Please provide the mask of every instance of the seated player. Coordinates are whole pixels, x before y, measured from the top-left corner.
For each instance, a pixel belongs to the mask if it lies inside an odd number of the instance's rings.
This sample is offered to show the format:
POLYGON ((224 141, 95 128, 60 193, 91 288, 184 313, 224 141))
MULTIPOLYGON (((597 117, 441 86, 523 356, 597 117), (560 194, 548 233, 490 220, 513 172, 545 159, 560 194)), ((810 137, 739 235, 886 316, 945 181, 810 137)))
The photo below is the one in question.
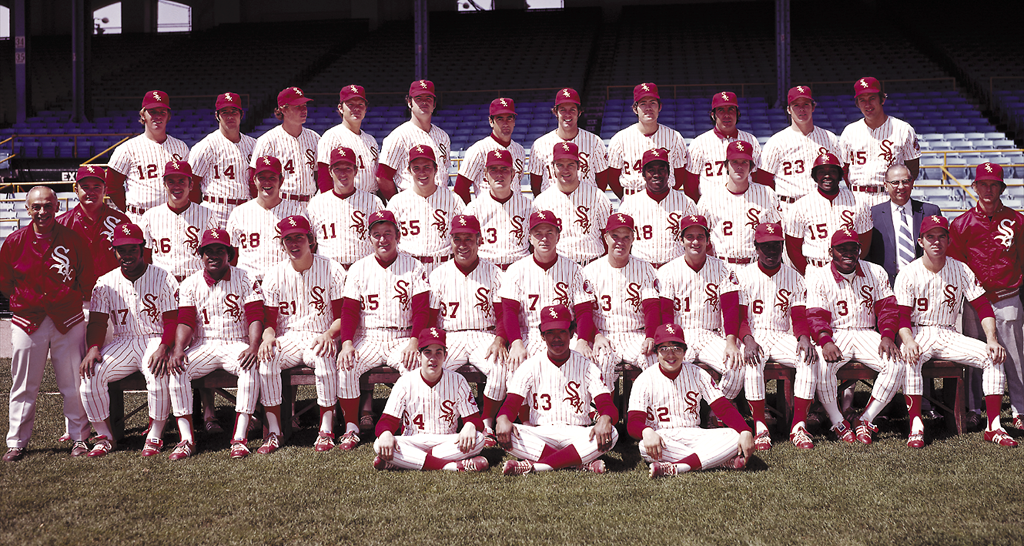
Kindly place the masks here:
POLYGON ((906 365, 904 392, 911 422, 908 446, 912 448, 924 448, 924 429, 921 411, 923 389, 922 364, 932 358, 942 358, 982 369, 987 418, 984 439, 1002 446, 1015 447, 1018 443, 1007 434, 999 422, 1005 379, 1003 364, 1007 351, 998 342, 994 313, 983 288, 969 267, 946 254, 949 244, 949 223, 944 216, 927 216, 922 222, 918 242, 925 254, 903 268, 897 276, 894 290, 901 314, 900 334, 906 365), (971 303, 981 320, 987 343, 966 336, 956 331, 956 322, 965 298, 971 303))
POLYGON ((305 216, 289 216, 276 225, 289 258, 267 270, 262 286, 264 301, 265 324, 259 351, 261 387, 261 399, 266 411, 268 438, 256 452, 267 455, 279 448, 281 440, 280 407, 282 400, 281 370, 303 365, 314 369, 318 405, 320 409, 320 429, 313 448, 318 452, 330 451, 334 446, 334 415, 335 397, 338 387, 338 370, 336 360, 336 341, 341 329, 341 306, 346 274, 340 264, 315 253, 314 238, 305 216))
POLYGON ((231 451, 231 458, 243 458, 250 453, 246 445, 249 419, 255 411, 258 400, 259 384, 257 357, 263 331, 263 297, 245 271, 229 265, 235 256, 235 249, 230 246, 230 238, 225 230, 211 229, 203 232, 198 252, 205 268, 189 276, 180 285, 178 319, 175 347, 170 360, 172 375, 170 381, 171 403, 184 446, 170 455, 172 461, 190 456, 195 447, 192 418, 193 398, 191 383, 217 369, 223 369, 237 377, 236 416, 231 451))
POLYGON ((754 447, 753 435, 738 412, 728 401, 708 373, 684 359, 687 349, 683 336, 683 328, 676 324, 663 324, 657 328, 654 339, 659 364, 647 369, 635 380, 630 397, 627 424, 628 433, 637 440, 641 455, 650 465, 650 478, 673 476, 681 473, 719 467, 743 469, 754 447), (704 399, 730 428, 706 429, 700 428, 700 400, 704 399))
POLYGON ((569 343, 576 327, 566 306, 559 304, 542 308, 539 328, 548 350, 532 357, 516 370, 508 385, 508 395, 497 417, 496 432, 498 443, 518 460, 507 460, 502 471, 506 475, 524 475, 532 471, 548 471, 572 467, 600 474, 606 471, 605 463, 597 457, 614 447, 619 435, 613 425, 618 422, 619 413, 596 365, 571 349, 569 343), (514 425, 512 422, 525 402, 530 406, 529 424, 514 425), (596 414, 591 415, 592 407, 596 408, 596 414))
POLYGON ((194 203, 189 199, 194 183, 190 164, 183 161, 170 161, 165 165, 163 180, 167 198, 167 202, 149 209, 142 216, 139 222, 147 241, 145 260, 170 272, 179 283, 192 274, 202 269, 202 264, 197 252, 200 234, 205 230, 217 227, 213 210, 194 203))
POLYGON ((444 364, 447 356, 445 331, 437 328, 429 328, 422 331, 418 337, 420 367, 418 372, 403 374, 393 387, 383 414, 376 427, 377 439, 373 445, 376 455, 372 465, 378 470, 442 470, 466 472, 480 472, 490 468, 487 459, 479 455, 485 444, 484 435, 479 431, 483 426, 472 392, 466 380, 460 374, 445 370, 444 364), (457 432, 459 417, 464 422, 461 432, 457 432), (401 429, 402 433, 396 438, 395 434, 401 429))
POLYGON ((90 315, 86 338, 88 349, 79 369, 82 377, 80 392, 89 420, 98 433, 88 457, 103 457, 115 448, 109 421, 110 409, 109 382, 120 380, 139 370, 146 379, 150 422, 142 456, 157 455, 163 448, 162 434, 171 409, 168 382, 168 360, 173 344, 178 305, 177 300, 178 284, 168 272, 143 260, 144 239, 140 226, 124 222, 115 228, 112 243, 121 267, 98 278, 92 294, 90 315), (113 340, 104 346, 108 319, 113 325, 113 340))
MULTIPOLYGON (((372 253, 372 247, 368 235, 365 221, 368 216, 384 208, 383 204, 378 197, 357 188, 356 181, 361 175, 356 163, 357 157, 352 149, 341 147, 330 150, 328 176, 333 183, 333 189, 314 196, 310 201, 307 211, 318 244, 318 253, 338 262, 347 270, 356 261, 372 253)), ((372 176, 368 177, 362 176, 362 180, 374 180, 372 176)))
POLYGON ((525 225, 530 216, 536 209, 531 202, 520 190, 520 186, 514 175, 513 156, 507 152, 499 150, 492 150, 486 154, 486 168, 483 176, 488 185, 488 190, 476 194, 475 198, 466 208, 465 214, 474 216, 479 220, 483 241, 480 247, 480 256, 490 261, 503 270, 516 261, 529 255, 530 251, 529 235, 525 225))

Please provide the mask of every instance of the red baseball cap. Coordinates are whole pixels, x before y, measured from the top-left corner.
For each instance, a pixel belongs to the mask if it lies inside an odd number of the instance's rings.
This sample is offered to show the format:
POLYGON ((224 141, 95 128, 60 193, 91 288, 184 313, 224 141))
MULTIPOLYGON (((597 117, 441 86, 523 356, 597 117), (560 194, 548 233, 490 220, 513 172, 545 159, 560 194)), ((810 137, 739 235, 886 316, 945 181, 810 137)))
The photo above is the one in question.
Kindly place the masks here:
POLYGON ((433 148, 427 145, 415 145, 410 148, 409 157, 409 164, 411 164, 414 160, 422 158, 428 159, 436 164, 436 160, 433 148))
POLYGON ((854 85, 855 93, 855 98, 866 93, 881 93, 881 84, 876 78, 870 77, 860 78, 854 85))
POLYGON ((409 97, 415 97, 423 95, 429 95, 436 98, 434 83, 429 80, 417 80, 410 84, 409 97))
POLYGON ((346 147, 340 146, 331 150, 330 159, 330 166, 340 162, 345 162, 355 166, 357 165, 354 151, 346 147))
POLYGON ((142 109, 158 108, 162 107, 163 108, 171 109, 169 96, 165 92, 158 90, 152 90, 145 94, 142 101, 142 109))
POLYGON ((117 246, 131 244, 144 244, 145 240, 141 229, 138 225, 128 222, 124 222, 117 225, 114 230, 111 241, 111 245, 115 247, 117 246))
POLYGON ((578 92, 571 88, 564 88, 556 93, 555 102, 555 106, 565 103, 573 103, 579 106, 581 102, 578 92))
POLYGON ((294 215, 285 218, 278 222, 277 228, 282 238, 292 234, 299 233, 310 233, 310 223, 306 217, 299 215, 294 215))
POLYGON ((381 210, 370 215, 367 219, 367 229, 371 229, 374 224, 381 222, 387 222, 391 223, 397 227, 398 225, 393 212, 386 210, 381 210))
POLYGON ((655 149, 645 151, 642 157, 641 171, 650 163, 654 161, 662 161, 668 163, 669 154, 669 150, 662 148, 657 148, 655 149))
POLYGON ((992 180, 1003 182, 1003 169, 1000 165, 993 163, 987 162, 979 165, 976 169, 975 181, 992 180))
POLYGON ((933 229, 942 229, 949 233, 949 222, 943 215, 933 215, 923 218, 919 233, 922 235, 933 229))
POLYGON ((230 236, 224 229, 208 229, 203 232, 200 244, 197 248, 196 254, 201 255, 204 248, 209 245, 216 244, 221 244, 231 249, 230 236))
POLYGON ((671 323, 659 325, 656 329, 653 339, 655 346, 658 346, 665 343, 674 342, 682 344, 685 344, 683 333, 683 328, 677 324, 671 323))
POLYGON ((740 160, 753 161, 752 150, 753 152, 753 144, 741 140, 737 140, 730 143, 727 148, 727 161, 732 160, 740 160))
POLYGON ((760 223, 755 228, 755 234, 754 238, 755 242, 759 243, 777 241, 784 241, 783 229, 779 223, 760 223))
POLYGON ((511 169, 513 165, 512 154, 506 150, 492 150, 486 154, 485 167, 488 167, 492 165, 503 165, 508 167, 511 169))
POLYGON ((651 98, 660 99, 660 94, 659 96, 657 85, 653 83, 642 83, 634 87, 633 96, 635 103, 645 98, 651 98))
POLYGON ((480 234, 481 230, 479 221, 474 215, 455 215, 452 220, 450 233, 453 235, 457 233, 469 233, 480 234))
POLYGON ((296 106, 304 104, 314 99, 312 99, 305 97, 301 89, 297 87, 287 87, 278 94, 277 103, 279 107, 288 106, 296 106))
POLYGON ((353 98, 360 98, 366 100, 365 90, 362 86, 354 85, 347 85, 342 87, 339 93, 339 103, 342 103, 353 98))
POLYGON ((575 143, 569 142, 560 142, 562 143, 555 144, 553 148, 553 156, 552 163, 561 159, 570 159, 578 163, 579 163, 579 148, 575 143))
POLYGON ((78 182, 88 178, 96 178, 105 184, 108 181, 106 180, 107 172, 104 168, 92 165, 83 165, 78 168, 75 180, 78 182))
POLYGON ((233 107, 234 108, 242 109, 240 96, 235 93, 227 92, 217 96, 215 107, 215 111, 219 111, 225 108, 233 107))
POLYGON ((859 237, 857 232, 852 230, 848 227, 844 226, 834 232, 831 239, 831 246, 836 247, 849 242, 859 243, 859 237))
POLYGON ((509 114, 516 115, 515 104, 514 100, 510 98, 497 98, 490 103, 489 110, 489 116, 504 115, 509 114))
POLYGON ((257 159, 256 164, 255 171, 253 174, 254 177, 263 172, 270 171, 282 176, 282 166, 280 162, 276 157, 270 156, 262 156, 257 159))
POLYGON ((529 230, 531 230, 535 227, 542 224, 548 224, 552 225, 561 232, 561 221, 552 211, 541 210, 543 211, 538 211, 531 214, 529 220, 529 230))
POLYGON ((724 106, 734 106, 738 108, 738 102, 735 93, 729 92, 720 92, 712 96, 712 110, 724 106))
POLYGON ((566 330, 570 330, 572 323, 572 316, 568 308, 562 304, 558 304, 551 306, 546 306, 542 308, 539 329, 542 332, 559 329, 566 330))
POLYGON ((635 225, 634 220, 630 215, 621 213, 614 213, 609 216, 605 229, 607 233, 615 229, 622 228, 626 228, 633 230, 635 225))
POLYGON ((807 86, 795 86, 789 90, 787 98, 787 104, 792 104, 796 99, 805 98, 813 101, 811 88, 807 86))
POLYGON ((446 347, 446 331, 439 328, 431 327, 422 330, 418 337, 418 348, 421 350, 430 345, 437 344, 446 347))
POLYGON ((194 178, 191 166, 187 161, 172 160, 166 163, 164 171, 163 177, 174 175, 182 175, 190 178, 194 178))
POLYGON ((680 221, 680 228, 679 233, 683 234, 687 228, 694 226, 702 227, 708 234, 710 231, 706 217, 702 215, 689 215, 683 217, 680 221))
POLYGON ((841 169, 841 163, 837 156, 829 152, 824 152, 815 159, 812 169, 812 178, 816 177, 819 167, 830 165, 841 169))

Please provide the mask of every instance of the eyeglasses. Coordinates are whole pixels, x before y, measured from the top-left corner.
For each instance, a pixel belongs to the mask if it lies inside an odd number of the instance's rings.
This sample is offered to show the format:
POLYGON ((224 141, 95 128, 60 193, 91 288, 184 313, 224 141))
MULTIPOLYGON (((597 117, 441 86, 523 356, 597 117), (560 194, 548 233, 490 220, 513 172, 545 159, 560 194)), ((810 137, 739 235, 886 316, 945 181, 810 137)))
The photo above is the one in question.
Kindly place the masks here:
POLYGON ((685 346, 672 345, 670 346, 662 346, 658 348, 658 353, 664 356, 685 351, 685 346))
POLYGON ((911 179, 903 179, 905 180, 900 180, 886 181, 886 183, 891 185, 895 187, 902 186, 912 186, 914 181, 911 179))

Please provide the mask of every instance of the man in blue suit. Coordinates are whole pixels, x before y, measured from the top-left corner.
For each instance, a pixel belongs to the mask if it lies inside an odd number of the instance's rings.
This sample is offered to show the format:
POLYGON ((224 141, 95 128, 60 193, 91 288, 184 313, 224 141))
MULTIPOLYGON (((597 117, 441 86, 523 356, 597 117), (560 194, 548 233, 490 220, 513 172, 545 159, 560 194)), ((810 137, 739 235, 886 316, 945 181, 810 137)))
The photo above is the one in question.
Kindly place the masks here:
POLYGON ((885 176, 885 187, 890 199, 872 207, 871 214, 874 227, 872 231, 872 243, 866 259, 871 262, 882 266, 888 274, 890 285, 894 283, 895 276, 901 267, 922 255, 922 248, 917 243, 923 218, 933 215, 941 215, 941 211, 936 205, 911 199, 914 181, 906 165, 898 164, 887 169, 885 176), (909 238, 905 246, 900 246, 901 237, 899 228, 902 223, 909 238))

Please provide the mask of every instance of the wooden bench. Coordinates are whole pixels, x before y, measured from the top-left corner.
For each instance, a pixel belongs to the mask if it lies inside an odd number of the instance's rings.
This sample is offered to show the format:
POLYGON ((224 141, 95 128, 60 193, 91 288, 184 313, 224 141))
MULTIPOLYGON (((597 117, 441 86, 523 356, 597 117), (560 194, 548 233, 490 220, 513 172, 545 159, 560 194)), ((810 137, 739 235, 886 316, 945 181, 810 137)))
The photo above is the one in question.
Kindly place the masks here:
MULTIPOLYGON (((937 378, 943 379, 943 401, 928 397, 932 403, 943 411, 948 432, 959 434, 963 433, 966 420, 966 384, 968 369, 966 365, 943 360, 930 360, 922 365, 922 376, 927 382, 937 378)), ((840 382, 850 381, 855 382, 860 380, 871 381, 877 377, 877 372, 858 362, 850 362, 838 370, 837 377, 840 382)))

